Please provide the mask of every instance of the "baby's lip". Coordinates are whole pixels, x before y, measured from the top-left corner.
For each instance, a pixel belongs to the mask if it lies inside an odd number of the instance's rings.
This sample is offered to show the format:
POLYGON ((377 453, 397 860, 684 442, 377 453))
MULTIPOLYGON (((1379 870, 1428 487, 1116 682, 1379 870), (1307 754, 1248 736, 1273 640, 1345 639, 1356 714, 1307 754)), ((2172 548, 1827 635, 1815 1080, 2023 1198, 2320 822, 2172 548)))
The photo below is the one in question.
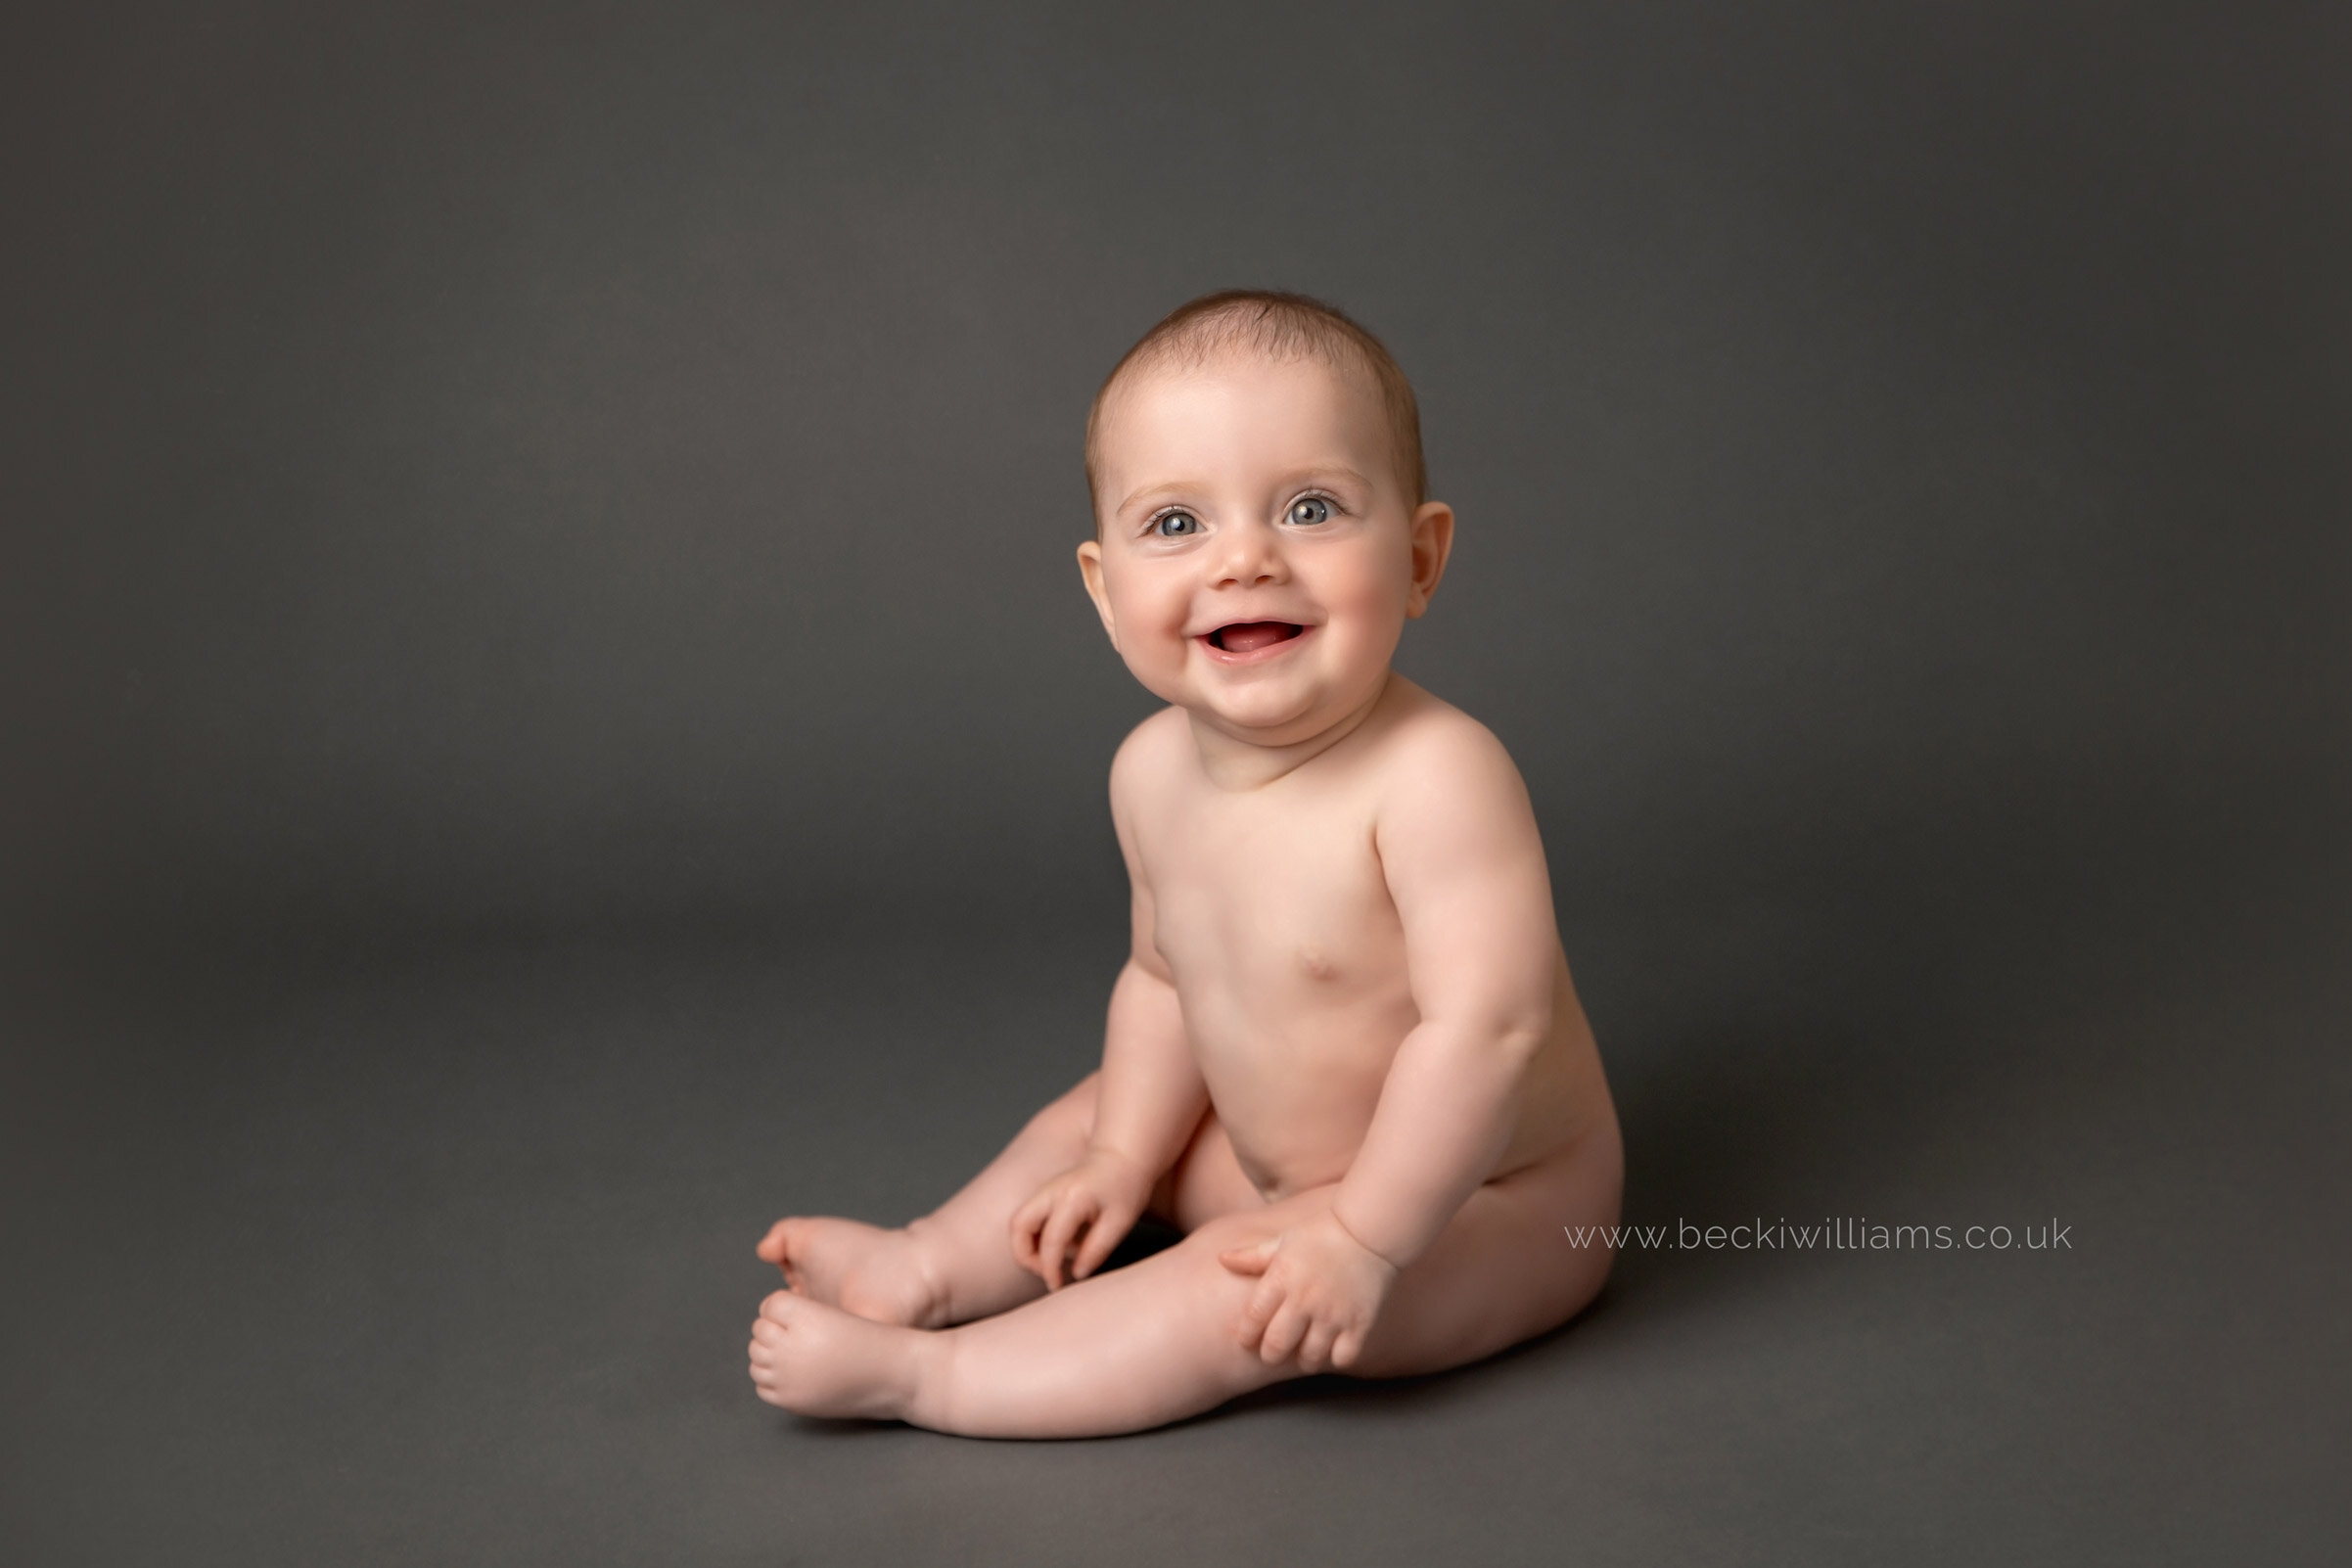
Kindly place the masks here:
POLYGON ((1226 622, 1199 636, 1199 640, 1222 662, 1250 662, 1274 655, 1299 641, 1312 628, 1306 623, 1272 619, 1226 622))

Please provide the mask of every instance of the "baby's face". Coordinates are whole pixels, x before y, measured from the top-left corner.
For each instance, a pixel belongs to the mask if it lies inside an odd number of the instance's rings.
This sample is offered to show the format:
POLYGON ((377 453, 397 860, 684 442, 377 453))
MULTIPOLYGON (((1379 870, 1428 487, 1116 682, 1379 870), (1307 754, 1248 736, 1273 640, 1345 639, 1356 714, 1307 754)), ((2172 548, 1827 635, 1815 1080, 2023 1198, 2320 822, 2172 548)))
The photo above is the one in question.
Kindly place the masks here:
POLYGON ((1395 476, 1376 394, 1314 359, 1272 362, 1235 351, 1201 367, 1147 371, 1118 385, 1102 410, 1096 452, 1100 536, 1078 549, 1087 587, 1118 651, 1143 686, 1233 738, 1274 747, 1301 743, 1360 711, 1379 693, 1405 620, 1421 615, 1443 570, 1453 519, 1443 502, 1414 506, 1395 476))

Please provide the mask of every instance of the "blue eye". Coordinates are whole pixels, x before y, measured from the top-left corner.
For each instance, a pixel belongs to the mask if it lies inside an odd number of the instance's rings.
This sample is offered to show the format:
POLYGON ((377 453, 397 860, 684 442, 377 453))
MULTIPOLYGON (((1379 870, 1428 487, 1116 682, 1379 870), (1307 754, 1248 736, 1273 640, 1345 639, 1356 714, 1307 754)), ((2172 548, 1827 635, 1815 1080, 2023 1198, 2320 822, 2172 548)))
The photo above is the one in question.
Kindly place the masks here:
POLYGON ((1187 512, 1175 510, 1160 515, 1151 522, 1151 531, 1160 537, 1181 537, 1197 532, 1200 526, 1196 518, 1187 512))
POLYGON ((1292 525, 1311 526, 1328 521, 1332 514, 1332 506, 1321 497, 1308 496, 1295 501, 1288 513, 1288 520, 1292 525))

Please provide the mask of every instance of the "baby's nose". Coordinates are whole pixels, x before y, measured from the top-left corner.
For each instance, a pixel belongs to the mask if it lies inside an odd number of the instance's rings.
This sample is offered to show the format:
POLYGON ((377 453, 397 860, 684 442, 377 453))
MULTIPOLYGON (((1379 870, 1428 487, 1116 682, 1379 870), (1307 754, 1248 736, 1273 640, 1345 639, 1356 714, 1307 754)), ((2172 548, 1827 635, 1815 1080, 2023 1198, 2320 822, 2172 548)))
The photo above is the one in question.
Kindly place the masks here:
POLYGON ((1279 539, 1265 526, 1246 526, 1226 530, 1222 538, 1223 549, 1217 561, 1218 582, 1245 585, 1280 579, 1284 576, 1279 539))

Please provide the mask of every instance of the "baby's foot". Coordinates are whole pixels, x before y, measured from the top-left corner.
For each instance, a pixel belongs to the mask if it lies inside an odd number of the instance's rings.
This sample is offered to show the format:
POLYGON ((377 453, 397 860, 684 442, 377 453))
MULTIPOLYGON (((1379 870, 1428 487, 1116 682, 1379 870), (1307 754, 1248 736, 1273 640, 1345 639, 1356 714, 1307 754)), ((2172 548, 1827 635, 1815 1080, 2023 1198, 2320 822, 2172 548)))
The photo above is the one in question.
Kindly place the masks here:
POLYGON ((887 1229, 845 1219, 818 1217, 779 1220, 757 1249, 759 1257, 780 1267, 789 1287, 799 1295, 876 1322, 925 1328, 945 1326, 948 1304, 912 1229, 887 1229))
POLYGON ((941 1340, 930 1333, 874 1322, 790 1292, 778 1291, 764 1299, 749 1350, 751 1375, 760 1399, 802 1415, 903 1420, 914 1405, 926 1365, 941 1340))

